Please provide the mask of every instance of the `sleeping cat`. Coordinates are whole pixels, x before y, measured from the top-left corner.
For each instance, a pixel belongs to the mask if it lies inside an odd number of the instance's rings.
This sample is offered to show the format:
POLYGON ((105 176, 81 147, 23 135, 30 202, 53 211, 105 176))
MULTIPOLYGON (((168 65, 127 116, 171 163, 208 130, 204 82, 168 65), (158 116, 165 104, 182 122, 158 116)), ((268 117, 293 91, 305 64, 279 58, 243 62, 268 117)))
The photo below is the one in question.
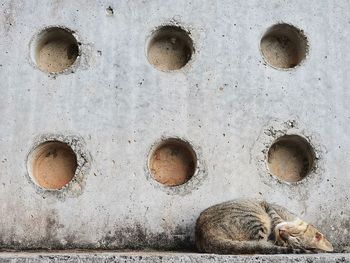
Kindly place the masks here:
POLYGON ((282 207, 265 201, 250 199, 243 199, 222 203, 211 207, 203 211, 198 218, 196 225, 196 245, 199 251, 208 253, 225 254, 259 254, 304 253, 318 250, 329 251, 333 251, 333 246, 315 227, 303 221, 282 207))

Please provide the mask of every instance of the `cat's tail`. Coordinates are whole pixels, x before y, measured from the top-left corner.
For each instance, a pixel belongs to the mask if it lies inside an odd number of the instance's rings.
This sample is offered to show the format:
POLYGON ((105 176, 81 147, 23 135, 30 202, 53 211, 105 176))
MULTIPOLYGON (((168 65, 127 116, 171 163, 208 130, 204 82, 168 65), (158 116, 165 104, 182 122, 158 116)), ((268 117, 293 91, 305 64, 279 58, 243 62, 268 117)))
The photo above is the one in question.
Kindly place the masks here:
POLYGON ((307 251, 302 249, 296 248, 278 246, 271 243, 267 241, 261 240, 263 241, 236 241, 228 239, 215 237, 210 239, 206 240, 206 242, 197 242, 197 246, 200 252, 218 254, 294 254, 307 253, 307 251))

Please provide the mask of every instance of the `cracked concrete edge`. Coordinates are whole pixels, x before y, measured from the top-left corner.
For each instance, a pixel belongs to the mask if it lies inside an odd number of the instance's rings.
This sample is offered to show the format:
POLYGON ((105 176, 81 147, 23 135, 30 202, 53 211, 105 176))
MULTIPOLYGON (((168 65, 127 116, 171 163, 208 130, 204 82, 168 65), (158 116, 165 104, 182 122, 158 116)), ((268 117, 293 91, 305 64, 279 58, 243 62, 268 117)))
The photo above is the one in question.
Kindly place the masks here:
POLYGON ((299 262, 299 263, 306 262, 308 263, 317 262, 321 263, 326 262, 341 262, 346 263, 350 262, 350 254, 341 253, 337 254, 318 254, 296 255, 224 255, 204 254, 160 252, 124 252, 120 253, 104 252, 46 252, 42 253, 34 252, 2 252, 0 255, 0 262, 62 262, 130 262, 160 262, 164 263, 169 262, 224 262, 222 263, 231 262, 243 263, 258 262, 284 262, 288 263, 299 262))

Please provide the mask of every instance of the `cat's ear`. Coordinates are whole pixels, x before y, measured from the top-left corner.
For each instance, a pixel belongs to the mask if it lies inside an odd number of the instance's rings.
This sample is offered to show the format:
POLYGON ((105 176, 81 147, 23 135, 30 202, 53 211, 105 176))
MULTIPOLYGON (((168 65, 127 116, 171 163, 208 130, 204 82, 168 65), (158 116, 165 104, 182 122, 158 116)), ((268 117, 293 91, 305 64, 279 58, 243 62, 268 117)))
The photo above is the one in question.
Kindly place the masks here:
POLYGON ((321 233, 317 232, 316 231, 315 238, 318 242, 319 241, 323 238, 323 235, 321 233))
POLYGON ((324 237, 324 235, 319 232, 316 232, 314 236, 313 241, 315 248, 323 250, 328 252, 332 252, 333 251, 333 247, 331 243, 324 237))

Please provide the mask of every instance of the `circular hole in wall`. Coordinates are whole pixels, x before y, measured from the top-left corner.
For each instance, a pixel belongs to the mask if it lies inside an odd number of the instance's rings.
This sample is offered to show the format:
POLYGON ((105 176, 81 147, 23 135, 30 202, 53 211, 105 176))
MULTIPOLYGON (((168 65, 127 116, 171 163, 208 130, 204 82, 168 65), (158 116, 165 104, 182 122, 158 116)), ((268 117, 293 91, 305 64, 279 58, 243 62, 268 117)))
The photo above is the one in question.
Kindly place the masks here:
POLYGON ((52 27, 44 30, 37 35, 33 42, 33 57, 35 61, 37 66, 42 70, 46 72, 53 73, 58 73, 63 71, 73 65, 79 55, 79 49, 77 40, 69 30, 57 27, 52 27))
POLYGON ((45 142, 36 147, 30 154, 28 160, 29 173, 32 178, 36 184, 45 189, 57 190, 62 188, 70 182, 74 177, 77 166, 77 159, 76 155, 72 149, 68 144, 62 142, 56 141, 48 141, 50 142, 45 142))
POLYGON ((170 138, 160 143, 151 154, 149 161, 149 169, 153 178, 160 183, 169 186, 176 186, 181 185, 187 182, 194 175, 196 168, 197 157, 194 151, 190 145, 186 142, 182 140, 173 138, 170 138))
POLYGON ((186 65, 191 58, 194 51, 193 41, 190 37, 188 32, 179 27, 175 26, 163 26, 154 32, 151 37, 147 47, 147 56, 150 63, 156 68, 160 70, 174 70, 179 69, 186 65))
POLYGON ((287 24, 277 24, 268 29, 266 33, 262 37, 260 45, 261 51, 264 58, 267 63, 276 68, 284 69, 293 68, 300 64, 305 58, 308 50, 308 45, 307 40, 305 36, 302 31, 295 27, 291 25, 287 24))
POLYGON ((296 135, 284 135, 276 140, 269 149, 268 154, 268 167, 271 174, 279 178, 284 181, 289 182, 296 182, 302 180, 312 170, 314 163, 315 159, 315 155, 313 150, 311 146, 308 141, 300 136, 296 135))

